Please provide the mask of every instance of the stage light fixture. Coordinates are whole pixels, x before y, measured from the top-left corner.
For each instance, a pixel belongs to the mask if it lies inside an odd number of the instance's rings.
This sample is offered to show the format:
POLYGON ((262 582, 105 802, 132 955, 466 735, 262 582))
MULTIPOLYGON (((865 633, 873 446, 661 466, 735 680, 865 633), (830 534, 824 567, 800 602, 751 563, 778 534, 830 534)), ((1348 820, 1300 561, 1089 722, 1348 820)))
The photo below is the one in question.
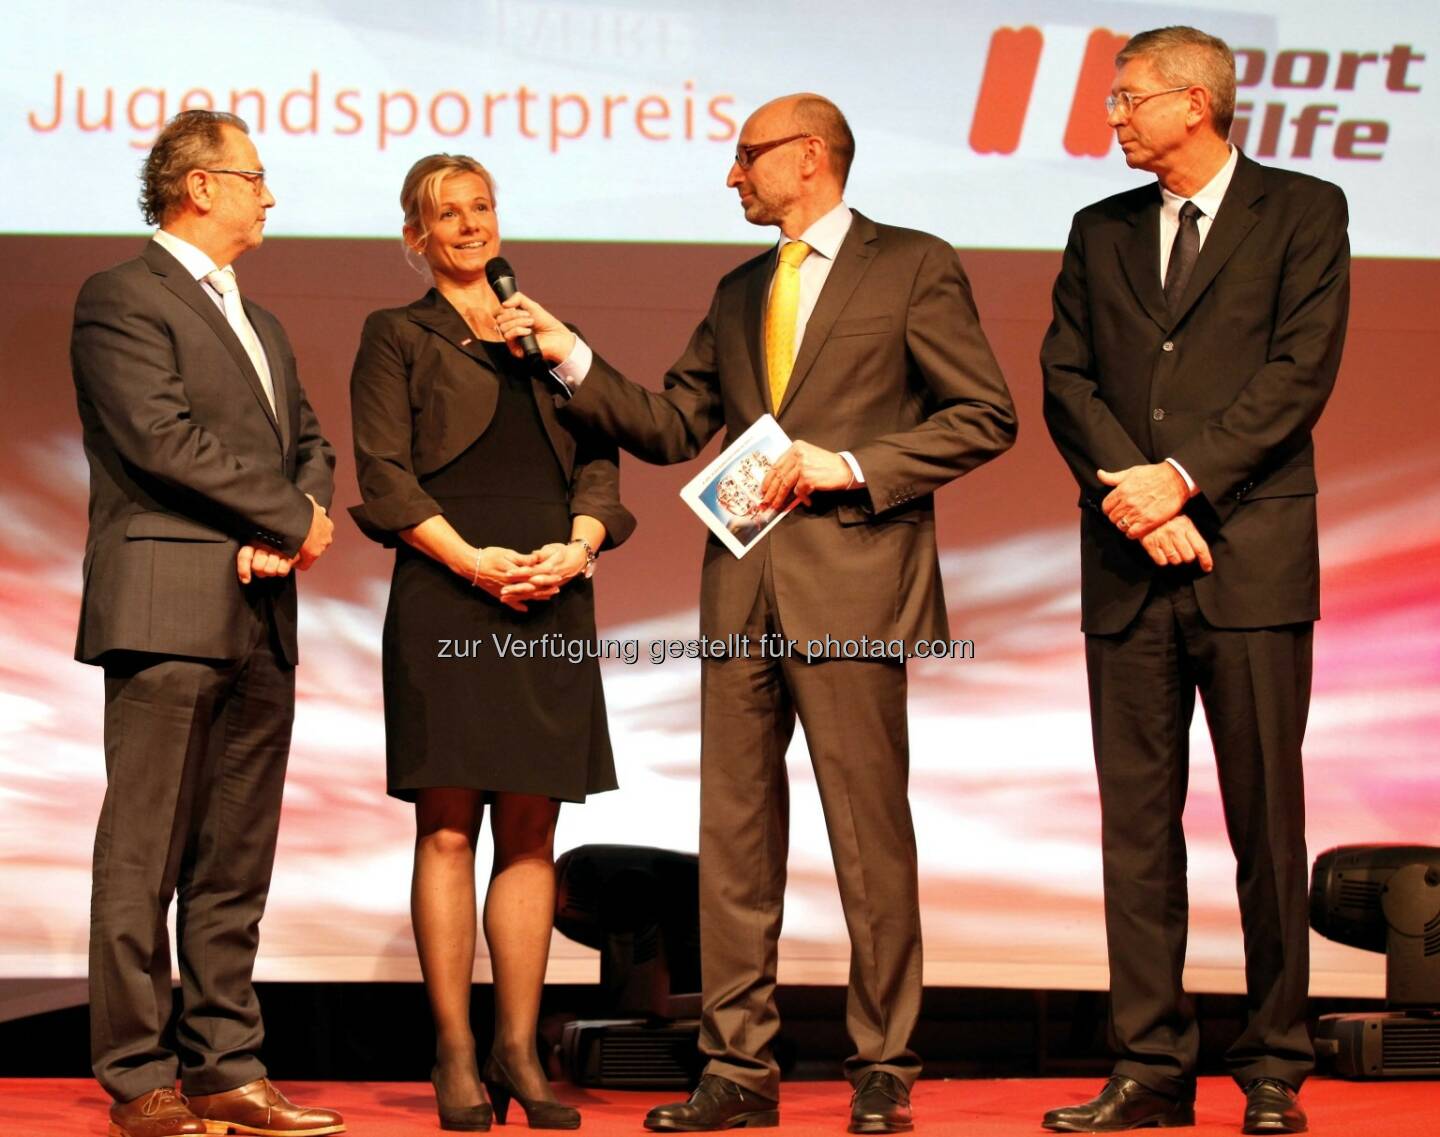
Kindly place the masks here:
POLYGON ((573 940, 600 952, 602 993, 609 1018, 573 1021, 565 1025, 560 1048, 569 1078, 577 1085, 619 1088, 688 1088, 698 1076, 698 1020, 700 1001, 698 858, 693 854, 646 847, 592 844, 574 848, 557 859, 556 929, 573 940))
POLYGON ((1310 926, 1330 940, 1386 955, 1386 1012, 1328 1015, 1321 1017, 1316 1034, 1317 1055, 1330 1060, 1337 1075, 1354 1078, 1440 1077, 1440 847, 1376 844, 1335 847, 1317 856, 1312 870, 1310 926))

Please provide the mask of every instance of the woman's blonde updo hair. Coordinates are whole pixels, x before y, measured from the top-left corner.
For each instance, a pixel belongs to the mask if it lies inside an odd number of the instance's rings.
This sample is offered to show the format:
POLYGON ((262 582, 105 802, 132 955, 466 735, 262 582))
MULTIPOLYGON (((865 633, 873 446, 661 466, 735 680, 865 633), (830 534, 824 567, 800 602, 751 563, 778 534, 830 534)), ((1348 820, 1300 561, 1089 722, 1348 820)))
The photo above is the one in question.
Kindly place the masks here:
POLYGON ((400 196, 405 226, 412 234, 407 243, 407 252, 412 246, 422 253, 439 205, 441 185, 446 178, 454 174, 471 173, 479 175, 487 185, 493 206, 496 198, 496 188, 492 176, 481 163, 469 156, 439 153, 427 156, 414 163, 405 177, 400 196))

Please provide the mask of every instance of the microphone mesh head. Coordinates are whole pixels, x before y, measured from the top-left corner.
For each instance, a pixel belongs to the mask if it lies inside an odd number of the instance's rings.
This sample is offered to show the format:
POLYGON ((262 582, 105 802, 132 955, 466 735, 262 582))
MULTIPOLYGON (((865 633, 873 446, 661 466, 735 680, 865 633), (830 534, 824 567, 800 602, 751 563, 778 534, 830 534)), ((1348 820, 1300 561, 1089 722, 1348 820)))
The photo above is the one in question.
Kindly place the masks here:
POLYGON ((493 288, 498 280, 509 277, 513 282, 515 274, 509 263, 504 257, 497 256, 490 259, 485 266, 485 273, 487 280, 493 288))

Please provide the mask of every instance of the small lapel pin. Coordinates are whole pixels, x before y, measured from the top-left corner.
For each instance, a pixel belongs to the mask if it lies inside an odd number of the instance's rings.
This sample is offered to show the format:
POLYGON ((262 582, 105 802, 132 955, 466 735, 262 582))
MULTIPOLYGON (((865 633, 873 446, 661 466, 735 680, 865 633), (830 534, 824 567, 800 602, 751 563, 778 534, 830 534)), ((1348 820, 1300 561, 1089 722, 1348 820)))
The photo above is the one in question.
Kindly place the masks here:
POLYGON ((470 345, 473 341, 473 337, 467 337, 462 340, 460 346, 464 347, 470 345))

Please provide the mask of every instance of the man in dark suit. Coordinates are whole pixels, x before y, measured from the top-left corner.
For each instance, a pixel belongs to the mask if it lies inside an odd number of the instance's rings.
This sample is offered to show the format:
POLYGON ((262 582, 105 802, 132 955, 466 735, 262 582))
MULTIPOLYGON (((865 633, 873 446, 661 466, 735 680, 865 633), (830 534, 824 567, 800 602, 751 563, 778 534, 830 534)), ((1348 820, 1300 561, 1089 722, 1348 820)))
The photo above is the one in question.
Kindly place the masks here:
POLYGON ((823 803, 852 950, 847 1022, 856 1050, 845 1066, 853 1085, 851 1131, 888 1132, 910 1129, 909 1089, 921 1065, 908 1043, 919 1009, 922 980, 916 850, 908 803, 905 653, 845 659, 846 645, 949 637, 934 534, 933 492, 1011 446, 1016 425, 1009 393, 981 329, 965 275, 952 247, 934 236, 873 223, 841 200, 855 142, 840 110, 818 95, 795 95, 765 104, 746 121, 728 179, 751 223, 781 228, 781 243, 723 277, 705 318, 658 393, 625 380, 541 309, 522 298, 501 319, 508 336, 535 327, 544 351, 574 392, 566 412, 649 462, 690 460, 721 430, 732 439, 769 411, 795 442, 764 482, 767 504, 802 503, 741 560, 712 537, 705 549, 700 630, 709 640, 748 634, 751 653, 702 663, 701 835, 702 1047, 710 1062, 690 1101, 653 1109, 645 1122, 653 1130, 701 1130, 776 1123, 779 1076, 771 1045, 779 1026, 774 997, 789 832, 785 756, 797 716, 803 726, 823 803), (760 653, 757 639, 768 634, 803 645, 786 657, 760 653))
POLYGON ((140 256, 87 280, 77 300, 71 358, 92 488, 77 659, 104 667, 106 789, 95 845, 90 947, 92 1062, 98 1080, 113 1097, 111 1137, 167 1137, 211 1131, 326 1134, 343 1129, 338 1113, 292 1106, 268 1081, 257 1054, 263 1029, 251 975, 273 860, 294 705, 296 590, 291 568, 307 569, 330 543, 334 456, 303 393, 286 336, 272 314, 239 296, 230 264, 260 241, 272 196, 244 123, 232 115, 192 110, 176 116, 160 134, 145 163, 141 209, 160 228, 140 256), (177 891, 177 931, 182 1005, 172 1033, 167 909, 177 891))
POLYGON ((1187 928, 1186 855, 1181 820, 1188 774, 1187 736, 1197 689, 1206 708, 1237 877, 1244 934, 1249 1015, 1226 1060, 1246 1096, 1244 1132, 1298 1132, 1306 1125, 1295 1095, 1314 1062, 1305 1022, 1308 977, 1307 874, 1301 757, 1310 686, 1313 621, 1320 615, 1312 433, 1339 368, 1348 308, 1347 211, 1341 190, 1314 178, 1255 165, 1227 143, 1235 96, 1234 57, 1222 41, 1187 27, 1137 34, 1119 54, 1108 117, 1130 166, 1155 173, 1159 182, 1104 200, 1077 213, 1054 292, 1054 318, 1042 348, 1046 423, 1081 488, 1082 606, 1102 818, 1112 1037, 1121 1057, 1105 1090, 1092 1102, 1047 1113, 1045 1126, 1071 1132, 1192 1123, 1198 1028, 1181 984, 1187 928))

